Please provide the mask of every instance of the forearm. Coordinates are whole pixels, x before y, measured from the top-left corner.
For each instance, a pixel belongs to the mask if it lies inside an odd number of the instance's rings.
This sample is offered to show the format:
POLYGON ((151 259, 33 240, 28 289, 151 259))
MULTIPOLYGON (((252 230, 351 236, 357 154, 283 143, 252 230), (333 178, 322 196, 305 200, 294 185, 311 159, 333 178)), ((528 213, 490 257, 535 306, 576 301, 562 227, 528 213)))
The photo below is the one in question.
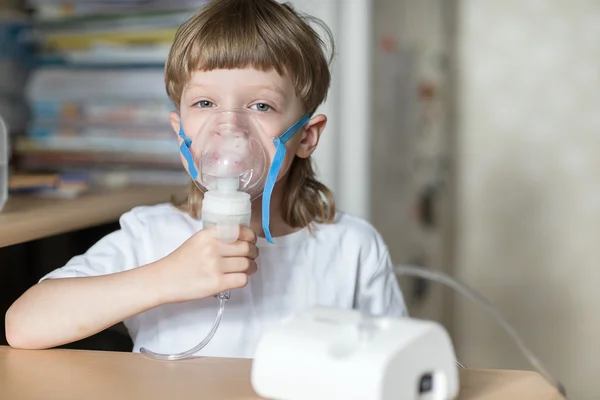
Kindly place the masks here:
POLYGON ((6 338, 13 347, 33 349, 54 347, 90 336, 126 319, 163 303, 159 288, 161 284, 160 268, 157 263, 119 273, 94 277, 55 279, 45 281, 31 288, 12 305, 6 315, 6 338))

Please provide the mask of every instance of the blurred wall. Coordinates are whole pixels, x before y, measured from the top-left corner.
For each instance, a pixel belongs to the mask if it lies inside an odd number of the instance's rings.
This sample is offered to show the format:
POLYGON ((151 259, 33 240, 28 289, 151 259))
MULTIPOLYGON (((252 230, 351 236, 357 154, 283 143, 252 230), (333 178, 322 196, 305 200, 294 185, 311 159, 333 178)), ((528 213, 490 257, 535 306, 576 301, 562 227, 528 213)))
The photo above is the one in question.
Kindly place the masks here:
MULTIPOLYGON (((457 77, 459 192, 457 275, 483 292, 504 313, 534 350, 565 383, 572 399, 599 399, 600 391, 597 375, 600 371, 600 9, 600 2, 592 0, 459 0, 457 77)), ((484 316, 479 309, 459 301, 455 307, 455 340, 460 357, 470 367, 530 368, 496 324, 484 316)))
MULTIPOLYGON (((451 260, 446 251, 446 240, 450 225, 447 217, 450 206, 446 188, 449 141, 446 94, 448 90, 446 61, 448 48, 443 4, 447 0, 373 0, 374 31, 372 55, 373 64, 372 81, 373 117, 371 135, 372 144, 371 173, 372 200, 371 205, 371 220, 387 242, 394 262, 398 264, 414 264, 441 270, 448 270, 451 260)), ((451 315, 444 310, 447 300, 442 286, 403 276, 399 279, 411 316, 436 320, 449 325, 451 315)))
POLYGON ((21 8, 23 1, 21 0, 0 0, 0 9, 5 8, 21 8))

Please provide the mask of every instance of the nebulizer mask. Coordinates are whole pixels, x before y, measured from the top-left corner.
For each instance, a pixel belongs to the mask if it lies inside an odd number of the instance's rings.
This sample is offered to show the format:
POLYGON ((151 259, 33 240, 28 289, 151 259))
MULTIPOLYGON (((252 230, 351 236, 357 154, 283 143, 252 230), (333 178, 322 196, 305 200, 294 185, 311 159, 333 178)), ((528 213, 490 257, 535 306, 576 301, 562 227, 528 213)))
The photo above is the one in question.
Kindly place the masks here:
MULTIPOLYGON (((242 109, 226 109, 228 110, 207 111, 207 115, 198 131, 188 136, 181 126, 179 134, 182 140, 180 151, 186 162, 189 173, 197 186, 203 193, 202 213, 203 227, 215 226, 219 239, 230 243, 238 239, 240 225, 249 226, 251 214, 251 202, 262 195, 262 226, 267 242, 274 243, 269 229, 270 221, 270 199, 286 153, 285 143, 310 120, 310 115, 306 114, 279 136, 272 141, 275 151, 273 159, 269 160, 269 152, 263 145, 269 142, 254 111, 242 109)), ((214 296, 220 303, 215 321, 207 336, 197 345, 185 352, 173 354, 160 354, 141 347, 140 352, 150 357, 163 360, 180 360, 194 355, 208 344, 216 332, 220 323, 226 302, 230 297, 230 291, 214 296)))

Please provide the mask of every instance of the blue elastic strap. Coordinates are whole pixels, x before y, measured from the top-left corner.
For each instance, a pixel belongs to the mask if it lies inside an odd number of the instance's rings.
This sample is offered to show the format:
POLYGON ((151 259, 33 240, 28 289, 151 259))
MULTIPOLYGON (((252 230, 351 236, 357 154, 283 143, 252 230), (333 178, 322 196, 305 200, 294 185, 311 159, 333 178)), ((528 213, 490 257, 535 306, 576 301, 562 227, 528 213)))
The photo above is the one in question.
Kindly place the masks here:
POLYGON ((286 151, 285 143, 291 139, 295 133, 299 130, 310 120, 311 116, 310 114, 306 114, 301 118, 280 136, 273 141, 276 148, 276 152, 270 167, 263 192, 262 205, 262 225, 266 240, 270 243, 274 243, 270 231, 270 206, 271 196, 282 164, 285 157, 286 151))
POLYGON ((194 162, 193 156, 190 150, 190 147, 193 141, 188 137, 186 136, 180 123, 179 135, 183 140, 183 141, 180 147, 180 151, 185 159, 187 163, 189 172, 193 180, 197 180, 198 176, 198 172, 194 162))

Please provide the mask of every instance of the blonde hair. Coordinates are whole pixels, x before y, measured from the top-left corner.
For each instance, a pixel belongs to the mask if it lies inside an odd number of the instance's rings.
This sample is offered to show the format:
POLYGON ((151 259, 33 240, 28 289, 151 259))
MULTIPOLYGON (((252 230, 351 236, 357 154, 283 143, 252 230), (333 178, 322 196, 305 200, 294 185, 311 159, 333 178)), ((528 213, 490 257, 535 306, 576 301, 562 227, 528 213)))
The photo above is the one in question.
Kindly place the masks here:
MULTIPOLYGON (((178 29, 166 63, 165 72, 165 81, 167 93, 178 109, 183 91, 194 71, 207 71, 217 69, 253 68, 265 71, 274 69, 281 75, 286 74, 290 77, 307 113, 313 113, 326 98, 331 80, 329 67, 333 54, 333 36, 325 24, 316 18, 301 16, 289 4, 281 4, 274 0, 213 0, 189 19, 178 29), (311 26, 311 22, 320 26, 328 37, 331 48, 331 57, 326 57, 326 45, 319 35, 311 26)), ((312 222, 332 222, 335 215, 335 202, 331 191, 316 179, 311 159, 295 157, 289 170, 286 185, 286 194, 281 205, 284 222, 295 228, 308 226, 312 222)), ((179 205, 195 218, 199 218, 202 193, 192 182, 186 199, 179 205)))

